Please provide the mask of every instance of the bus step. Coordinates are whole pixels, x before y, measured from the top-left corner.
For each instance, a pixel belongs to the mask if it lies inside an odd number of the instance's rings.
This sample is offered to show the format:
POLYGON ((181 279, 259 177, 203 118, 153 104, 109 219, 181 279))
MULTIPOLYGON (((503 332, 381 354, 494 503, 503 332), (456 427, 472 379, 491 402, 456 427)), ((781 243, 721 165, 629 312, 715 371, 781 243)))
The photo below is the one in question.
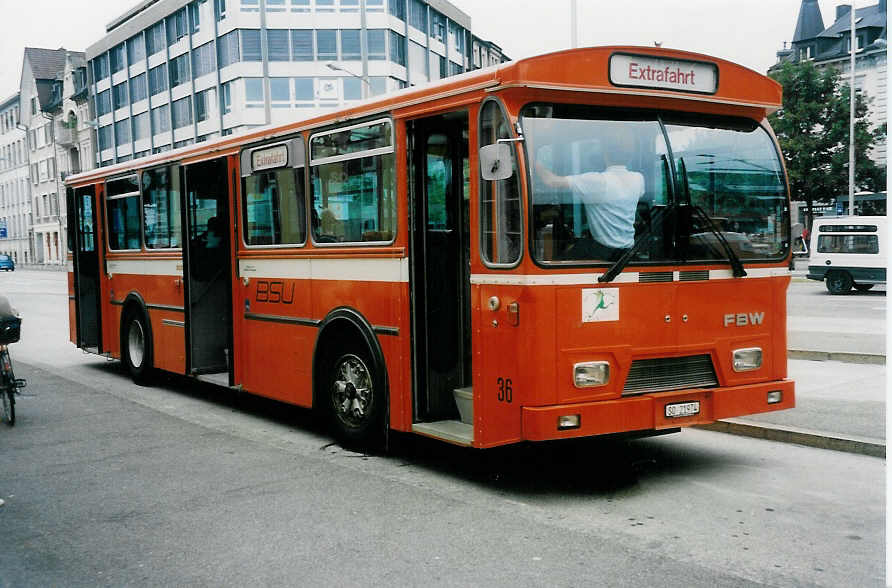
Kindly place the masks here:
POLYGON ((419 434, 464 446, 471 446, 473 443, 473 429, 472 425, 463 423, 457 420, 445 420, 441 421, 424 423, 416 423, 412 425, 412 431, 419 434))
POLYGON ((218 372, 220 373, 200 374, 193 376, 198 380, 220 386, 227 387, 229 386, 229 376, 228 372, 218 372))
POLYGON ((472 387, 464 387, 455 389, 454 390, 454 398, 460 415, 460 419, 463 424, 473 425, 473 391, 472 387))

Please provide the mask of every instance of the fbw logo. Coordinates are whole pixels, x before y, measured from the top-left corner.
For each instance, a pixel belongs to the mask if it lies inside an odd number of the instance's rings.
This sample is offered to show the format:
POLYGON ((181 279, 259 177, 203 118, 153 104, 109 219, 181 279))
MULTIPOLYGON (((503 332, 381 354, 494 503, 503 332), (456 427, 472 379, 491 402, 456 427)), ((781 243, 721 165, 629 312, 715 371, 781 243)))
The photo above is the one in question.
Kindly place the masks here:
POLYGON ((747 313, 725 314, 723 319, 724 327, 735 326, 761 325, 764 321, 765 312, 759 312, 757 313, 747 313))

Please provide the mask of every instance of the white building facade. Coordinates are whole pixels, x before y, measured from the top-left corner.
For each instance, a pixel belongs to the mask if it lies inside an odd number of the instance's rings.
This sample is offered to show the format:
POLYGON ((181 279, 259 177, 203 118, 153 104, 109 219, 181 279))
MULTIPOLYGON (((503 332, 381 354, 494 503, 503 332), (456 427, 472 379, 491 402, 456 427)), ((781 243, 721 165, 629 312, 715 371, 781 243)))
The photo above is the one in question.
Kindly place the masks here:
POLYGON ((497 46, 472 36, 470 17, 444 0, 146 0, 108 25, 106 36, 86 50, 91 98, 97 119, 98 149, 95 162, 107 165, 267 124, 277 124, 306 117, 321 109, 335 109, 375 95, 429 82, 505 59, 497 46), (472 48, 479 49, 480 59, 472 59, 472 48))
POLYGON ((19 93, 0 102, 0 253, 10 255, 17 264, 31 263, 30 233, 31 215, 29 172, 29 157, 25 131, 21 127, 19 93))

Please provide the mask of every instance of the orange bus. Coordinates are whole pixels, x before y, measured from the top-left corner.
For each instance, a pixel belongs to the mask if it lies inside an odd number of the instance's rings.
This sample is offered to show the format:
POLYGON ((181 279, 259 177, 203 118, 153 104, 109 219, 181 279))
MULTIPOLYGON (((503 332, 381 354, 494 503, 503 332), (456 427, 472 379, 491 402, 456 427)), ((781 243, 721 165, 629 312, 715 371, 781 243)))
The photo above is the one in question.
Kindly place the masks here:
POLYGON ((721 59, 663 48, 607 47, 564 51, 487 68, 374 99, 355 107, 276 127, 267 127, 87 172, 67 178, 72 260, 69 282, 70 339, 80 348, 119 359, 137 382, 159 369, 317 410, 343 441, 360 444, 378 441, 389 431, 410 432, 482 449, 511 443, 619 433, 652 434, 727 418, 794 407, 794 387, 786 368, 786 291, 790 281, 789 195, 781 153, 765 116, 782 106, 780 85, 762 75, 721 59))

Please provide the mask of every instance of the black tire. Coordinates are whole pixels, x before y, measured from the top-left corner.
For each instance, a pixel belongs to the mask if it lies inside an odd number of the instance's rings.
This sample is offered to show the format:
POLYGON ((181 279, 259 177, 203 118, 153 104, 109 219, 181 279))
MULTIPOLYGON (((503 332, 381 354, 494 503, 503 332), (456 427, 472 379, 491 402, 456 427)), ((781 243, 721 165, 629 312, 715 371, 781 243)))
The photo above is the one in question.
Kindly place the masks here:
POLYGON ((333 354, 331 360, 326 363, 322 396, 336 438, 345 446, 365 448, 373 448, 383 439, 383 419, 385 412, 385 396, 383 378, 379 375, 367 349, 358 345, 342 349, 333 354))
POLYGON ((122 318, 121 331, 121 360, 125 368, 135 383, 144 385, 150 382, 154 373, 153 366, 153 357, 152 338, 145 313, 139 309, 132 307, 125 312, 122 318))
POLYGON ((15 423, 15 407, 14 388, 10 391, 0 391, 0 400, 2 400, 2 406, 0 406, 0 416, 9 426, 13 426, 15 423))
POLYGON ((872 287, 873 289, 874 284, 854 284, 854 287, 856 291, 860 292, 864 292, 869 291, 872 287))
POLYGON ((851 277, 847 272, 841 271, 832 271, 827 273, 826 278, 826 287, 830 294, 835 295, 843 295, 848 293, 852 290, 853 281, 851 277))

